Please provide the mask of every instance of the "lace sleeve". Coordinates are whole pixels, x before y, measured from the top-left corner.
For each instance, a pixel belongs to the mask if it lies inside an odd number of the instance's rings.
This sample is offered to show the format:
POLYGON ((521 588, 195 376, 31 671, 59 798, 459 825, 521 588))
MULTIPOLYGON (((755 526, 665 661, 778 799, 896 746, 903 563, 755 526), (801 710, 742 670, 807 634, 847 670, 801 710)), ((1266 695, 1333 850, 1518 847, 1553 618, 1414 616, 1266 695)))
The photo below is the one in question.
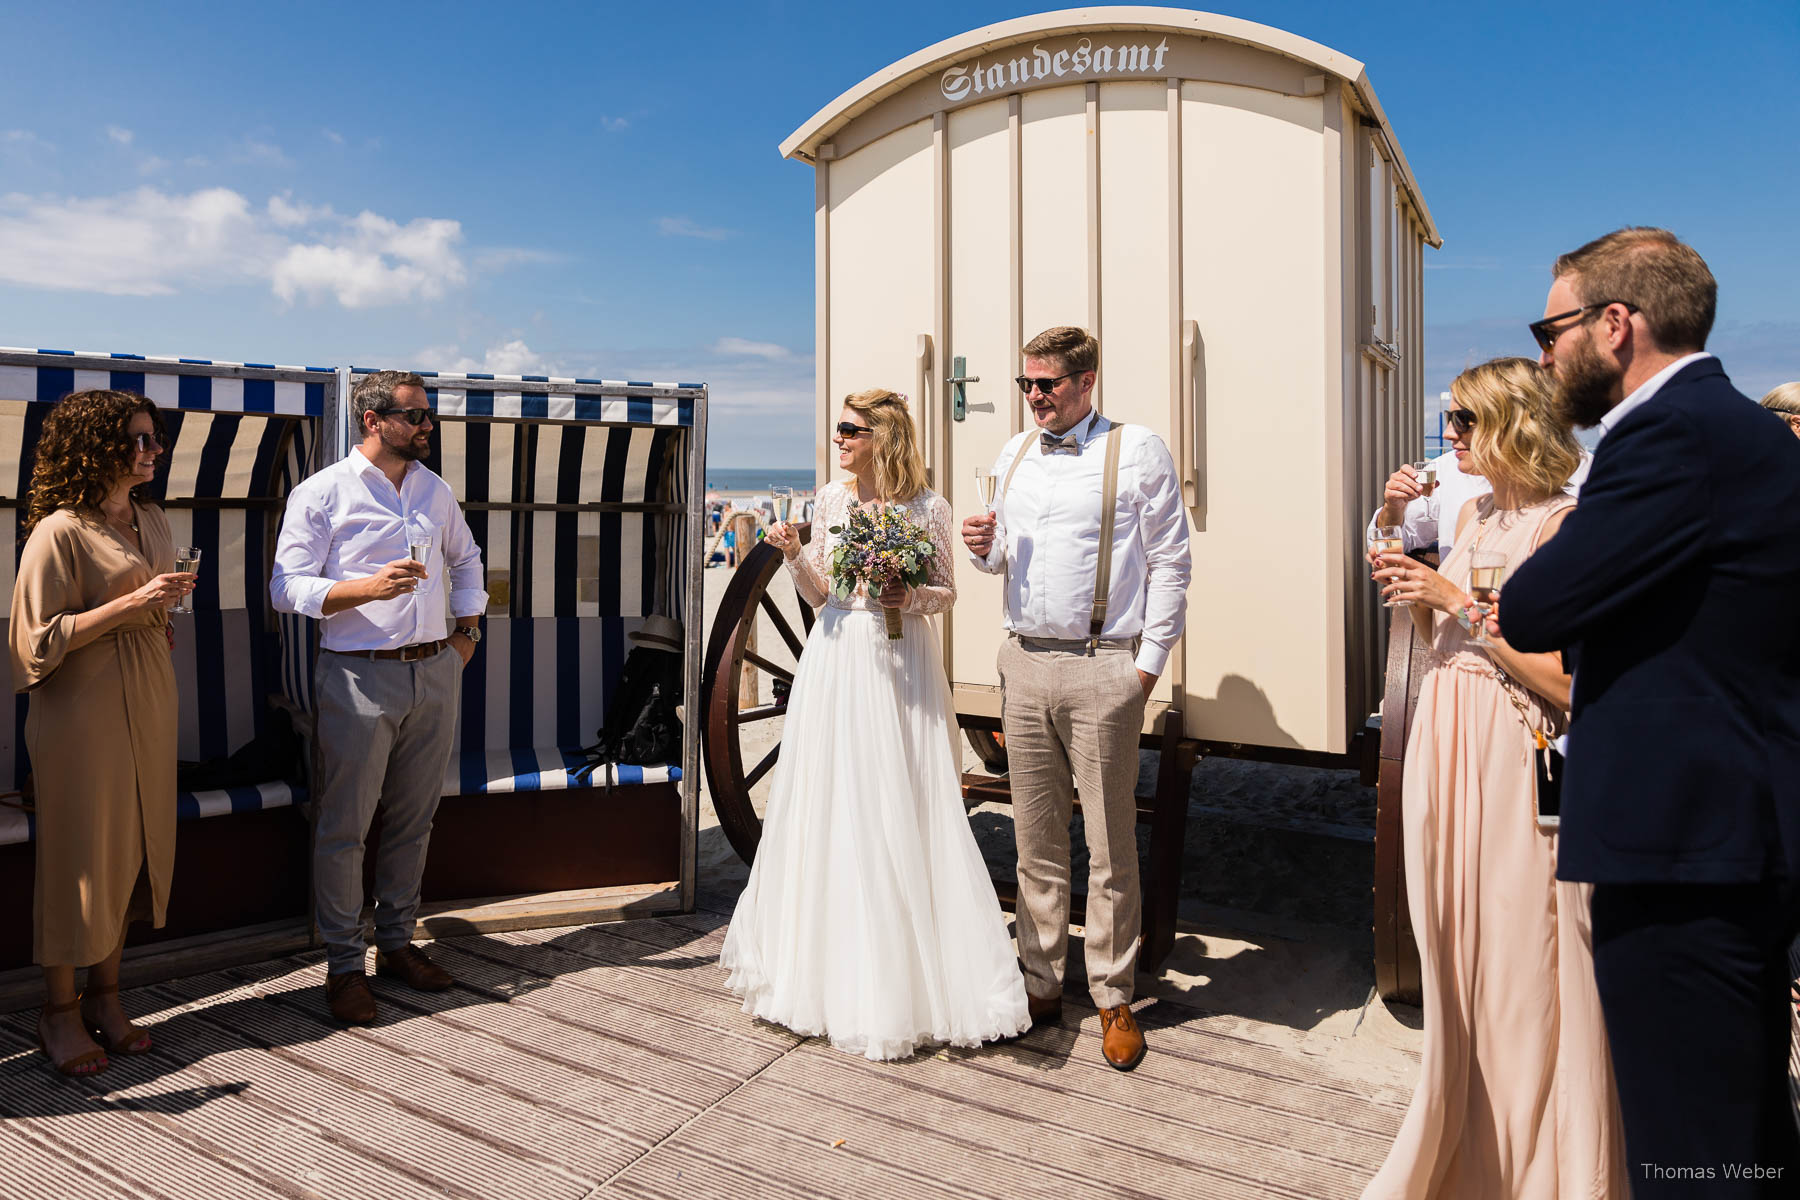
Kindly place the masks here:
POLYGON ((904 611, 927 615, 946 612, 956 601, 956 591, 953 573, 953 551, 950 505, 942 496, 933 496, 926 507, 927 527, 937 551, 927 568, 927 583, 914 588, 904 611))
POLYGON ((821 607, 830 595, 824 568, 828 526, 835 520, 835 515, 831 510, 839 490, 828 486, 819 491, 811 525, 811 538, 796 557, 784 561, 790 572, 797 591, 804 601, 815 608, 821 607))

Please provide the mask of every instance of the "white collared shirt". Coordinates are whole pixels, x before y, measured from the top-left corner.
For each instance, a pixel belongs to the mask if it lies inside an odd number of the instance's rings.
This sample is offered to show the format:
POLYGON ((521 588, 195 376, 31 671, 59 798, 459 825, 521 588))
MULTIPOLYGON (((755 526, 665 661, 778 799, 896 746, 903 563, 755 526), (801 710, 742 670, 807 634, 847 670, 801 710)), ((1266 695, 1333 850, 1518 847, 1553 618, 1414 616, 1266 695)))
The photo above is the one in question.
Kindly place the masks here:
POLYGON ((480 551, 448 483, 420 463, 410 462, 399 489, 356 447, 342 459, 305 479, 288 495, 269 592, 276 610, 320 619, 322 648, 336 651, 386 649, 447 638, 453 618, 483 614, 488 604, 480 551), (386 563, 409 557, 408 529, 422 530, 433 544, 425 564, 428 575, 415 592, 323 615, 325 597, 335 583, 376 574, 386 563))
MULTIPOLYGON (((1430 461, 1436 466, 1436 485, 1431 494, 1409 502, 1404 508, 1401 522, 1403 546, 1407 553, 1436 545, 1440 562, 1447 559, 1455 540, 1457 518, 1468 501, 1491 493, 1492 485, 1484 476, 1461 472, 1455 452, 1451 450, 1430 461), (1444 513, 1450 514, 1448 521, 1441 518, 1444 513)), ((1579 464, 1563 491, 1577 497, 1592 464, 1592 454, 1584 450, 1579 464)), ((1372 538, 1381 514, 1379 506, 1368 524, 1366 535, 1372 538)))
MULTIPOLYGON (((1069 431, 1082 447, 1079 453, 1040 454, 1041 431, 1034 427, 1011 439, 992 467, 1002 483, 1022 448, 1026 455, 1003 494, 996 497, 997 523, 995 543, 986 559, 970 558, 979 571, 1007 574, 1005 625, 1014 633, 1045 638, 1083 639, 1089 636, 1098 565, 1100 510, 1109 420, 1093 412, 1069 431)), ((1159 676, 1184 628, 1191 566, 1187 522, 1172 458, 1162 440, 1143 425, 1127 424, 1115 435, 1125 438, 1121 446, 1108 608, 1102 638, 1143 637, 1135 664, 1143 672, 1159 676)))
POLYGON ((1700 351, 1683 356, 1659 370, 1601 418, 1599 425, 1601 439, 1632 411, 1649 401, 1674 375, 1692 363, 1712 356, 1709 352, 1700 351))

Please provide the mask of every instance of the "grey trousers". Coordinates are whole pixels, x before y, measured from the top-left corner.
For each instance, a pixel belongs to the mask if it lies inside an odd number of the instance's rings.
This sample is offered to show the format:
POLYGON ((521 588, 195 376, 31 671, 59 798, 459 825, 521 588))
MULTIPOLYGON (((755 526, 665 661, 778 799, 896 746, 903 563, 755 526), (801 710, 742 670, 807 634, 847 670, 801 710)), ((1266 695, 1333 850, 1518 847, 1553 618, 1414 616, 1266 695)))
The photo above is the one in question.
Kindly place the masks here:
POLYGON ((380 848, 374 879, 376 947, 390 952, 412 941, 430 834, 456 732, 460 693, 461 658, 448 646, 431 657, 413 662, 371 660, 322 650, 316 662, 313 833, 315 920, 327 948, 329 972, 363 972, 366 952, 362 928, 364 845, 375 814, 381 815, 380 848))
POLYGON ((1090 656, 1085 650, 1046 649, 1008 638, 997 656, 1003 699, 1002 727, 1005 735, 1018 856, 1017 941, 1027 992, 1039 997, 1062 996, 1071 892, 1070 839, 1075 784, 1080 790, 1090 859, 1086 906, 1085 954, 1091 1000, 1104 1009, 1132 1000, 1141 916, 1135 791, 1145 699, 1130 649, 1102 646, 1090 656))

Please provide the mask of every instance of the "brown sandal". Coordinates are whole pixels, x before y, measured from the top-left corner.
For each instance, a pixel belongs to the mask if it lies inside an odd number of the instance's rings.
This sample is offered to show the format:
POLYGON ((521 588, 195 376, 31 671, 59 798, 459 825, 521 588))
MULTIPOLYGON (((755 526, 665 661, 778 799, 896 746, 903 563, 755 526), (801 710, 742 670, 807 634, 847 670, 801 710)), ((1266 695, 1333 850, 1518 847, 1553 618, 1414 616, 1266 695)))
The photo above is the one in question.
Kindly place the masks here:
MULTIPOLYGON (((144 1054, 154 1049, 154 1040, 149 1032, 128 1021, 126 1034, 116 1041, 109 1041, 103 1029, 95 1022, 89 1020, 83 1010, 83 1020, 109 1054, 131 1056, 144 1054)), ((78 1004, 89 995, 116 995, 119 991, 118 984, 100 987, 91 987, 85 990, 78 999, 78 1004)))
POLYGON ((44 1019, 51 1015, 67 1013, 76 1010, 81 1003, 78 999, 64 1004, 43 1006, 37 1029, 39 1047, 56 1070, 64 1076, 79 1078, 91 1077, 102 1072, 110 1065, 106 1051, 98 1049, 79 1053, 66 1060, 58 1061, 51 1055, 45 1031, 44 1019), (99 1064, 91 1070, 81 1069, 91 1064, 99 1064))

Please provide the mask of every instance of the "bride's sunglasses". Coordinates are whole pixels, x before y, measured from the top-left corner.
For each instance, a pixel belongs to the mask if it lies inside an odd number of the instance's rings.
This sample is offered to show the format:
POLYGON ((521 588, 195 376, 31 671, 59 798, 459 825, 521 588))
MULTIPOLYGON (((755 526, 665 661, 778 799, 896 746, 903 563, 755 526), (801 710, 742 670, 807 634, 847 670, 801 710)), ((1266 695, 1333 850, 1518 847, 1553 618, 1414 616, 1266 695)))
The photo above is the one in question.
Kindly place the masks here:
POLYGON ((837 435, 847 440, 855 439, 859 434, 872 433, 872 428, 855 424, 847 421, 840 421, 836 426, 837 435))

